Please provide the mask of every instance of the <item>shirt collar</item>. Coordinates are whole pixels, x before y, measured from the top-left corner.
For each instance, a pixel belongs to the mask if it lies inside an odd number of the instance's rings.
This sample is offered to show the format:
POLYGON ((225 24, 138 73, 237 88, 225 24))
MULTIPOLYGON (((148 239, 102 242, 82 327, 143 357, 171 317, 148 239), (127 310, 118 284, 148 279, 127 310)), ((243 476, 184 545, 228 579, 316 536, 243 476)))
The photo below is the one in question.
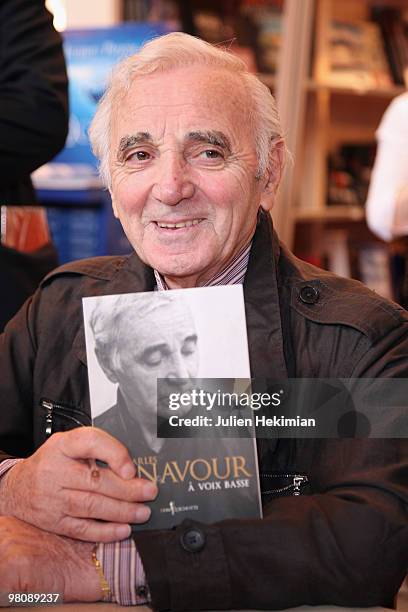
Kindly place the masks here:
MULTIPOLYGON (((234 258, 227 267, 214 277, 202 286, 230 285, 243 283, 247 268, 252 244, 252 239, 234 258)), ((154 273, 156 281, 156 287, 158 291, 162 291, 169 290, 164 278, 156 269, 154 273)))

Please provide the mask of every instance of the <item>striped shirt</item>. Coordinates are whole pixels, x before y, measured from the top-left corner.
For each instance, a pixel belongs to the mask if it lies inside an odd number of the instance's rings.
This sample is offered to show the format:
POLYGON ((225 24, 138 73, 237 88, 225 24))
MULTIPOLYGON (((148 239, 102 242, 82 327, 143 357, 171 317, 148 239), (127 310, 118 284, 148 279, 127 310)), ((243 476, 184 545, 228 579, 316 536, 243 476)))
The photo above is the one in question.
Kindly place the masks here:
MULTIPOLYGON (((209 286, 213 286, 239 284, 243 283, 248 264, 248 263, 252 242, 251 242, 241 250, 230 263, 230 264, 214 277, 203 285, 204 287, 209 286)), ((158 290, 161 291, 169 289, 164 279, 160 273, 154 270, 155 278, 158 290)))
MULTIPOLYGON (((108 600, 123 605, 139 605, 151 602, 150 594, 142 562, 133 539, 129 538, 120 542, 106 543, 100 543, 97 547, 96 555, 102 566, 104 574, 110 588, 110 595, 108 600)), ((226 268, 202 286, 230 285, 243 283, 248 264, 252 242, 251 242, 239 252, 226 268)), ((0 463, 0 477, 17 462, 22 459, 9 459, 0 463)), ((155 277, 158 291, 164 291, 169 289, 163 277, 154 269, 155 277)))

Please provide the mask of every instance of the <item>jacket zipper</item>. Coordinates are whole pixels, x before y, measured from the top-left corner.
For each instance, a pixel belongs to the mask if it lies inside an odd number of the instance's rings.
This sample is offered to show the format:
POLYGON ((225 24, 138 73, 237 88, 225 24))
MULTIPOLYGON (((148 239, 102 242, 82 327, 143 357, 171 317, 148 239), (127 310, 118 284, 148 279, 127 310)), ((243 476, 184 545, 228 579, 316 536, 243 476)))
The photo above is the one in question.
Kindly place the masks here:
POLYGON ((79 426, 85 426, 87 425, 69 413, 74 413, 81 417, 86 417, 90 426, 91 422, 90 418, 83 412, 69 405, 42 398, 40 402, 41 407, 46 411, 45 422, 46 426, 45 431, 47 438, 52 434, 53 424, 53 415, 61 416, 79 426))
POLYGON ((281 488, 262 491, 263 494, 273 494, 286 492, 293 489, 293 495, 298 497, 301 493, 301 486, 309 481, 307 475, 303 475, 295 474, 297 475, 289 474, 268 474, 262 473, 260 477, 267 478, 292 478, 292 483, 286 486, 281 488))

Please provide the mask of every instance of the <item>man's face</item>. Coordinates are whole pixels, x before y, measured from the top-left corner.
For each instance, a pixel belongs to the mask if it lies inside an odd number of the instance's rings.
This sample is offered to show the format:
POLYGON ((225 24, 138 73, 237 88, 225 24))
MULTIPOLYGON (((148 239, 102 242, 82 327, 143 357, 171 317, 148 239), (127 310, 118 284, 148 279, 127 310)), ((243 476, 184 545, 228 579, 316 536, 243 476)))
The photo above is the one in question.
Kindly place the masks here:
POLYGON ((157 398, 157 378, 167 379, 163 388, 163 392, 184 392, 189 386, 187 382, 180 385, 177 379, 189 379, 197 376, 198 368, 198 360, 197 337, 193 320, 188 309, 183 304, 170 302, 139 318, 134 316, 124 318, 120 324, 118 341, 120 348, 118 366, 115 370, 115 376, 130 411, 134 410, 135 417, 149 423, 155 422, 157 409, 160 415, 160 398, 157 398))
POLYGON ((161 272, 172 287, 197 286, 222 270, 249 240, 254 231, 259 205, 269 208, 265 179, 256 179, 258 163, 248 112, 247 95, 239 78, 224 70, 194 66, 136 78, 126 96, 116 104, 112 121, 111 148, 112 195, 115 214, 119 218, 130 241, 142 260, 161 272))

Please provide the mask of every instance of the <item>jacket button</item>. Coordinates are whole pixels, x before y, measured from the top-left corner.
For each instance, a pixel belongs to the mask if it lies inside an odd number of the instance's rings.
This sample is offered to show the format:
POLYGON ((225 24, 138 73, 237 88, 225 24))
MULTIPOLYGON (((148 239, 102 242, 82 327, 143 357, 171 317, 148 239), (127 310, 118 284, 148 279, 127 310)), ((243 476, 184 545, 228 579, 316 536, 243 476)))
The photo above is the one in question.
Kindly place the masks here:
POLYGON ((148 594, 148 590, 146 586, 145 585, 141 585, 137 587, 136 592, 137 596, 141 598, 147 598, 148 594))
POLYGON ((302 287, 299 293, 299 297, 302 302, 306 304, 314 304, 318 301, 319 297, 319 291, 314 287, 310 285, 305 285, 307 286, 302 287))
POLYGON ((180 540, 182 546, 186 551, 191 552, 200 552, 204 548, 205 544, 205 535, 201 529, 194 527, 187 530, 181 535, 180 540))

